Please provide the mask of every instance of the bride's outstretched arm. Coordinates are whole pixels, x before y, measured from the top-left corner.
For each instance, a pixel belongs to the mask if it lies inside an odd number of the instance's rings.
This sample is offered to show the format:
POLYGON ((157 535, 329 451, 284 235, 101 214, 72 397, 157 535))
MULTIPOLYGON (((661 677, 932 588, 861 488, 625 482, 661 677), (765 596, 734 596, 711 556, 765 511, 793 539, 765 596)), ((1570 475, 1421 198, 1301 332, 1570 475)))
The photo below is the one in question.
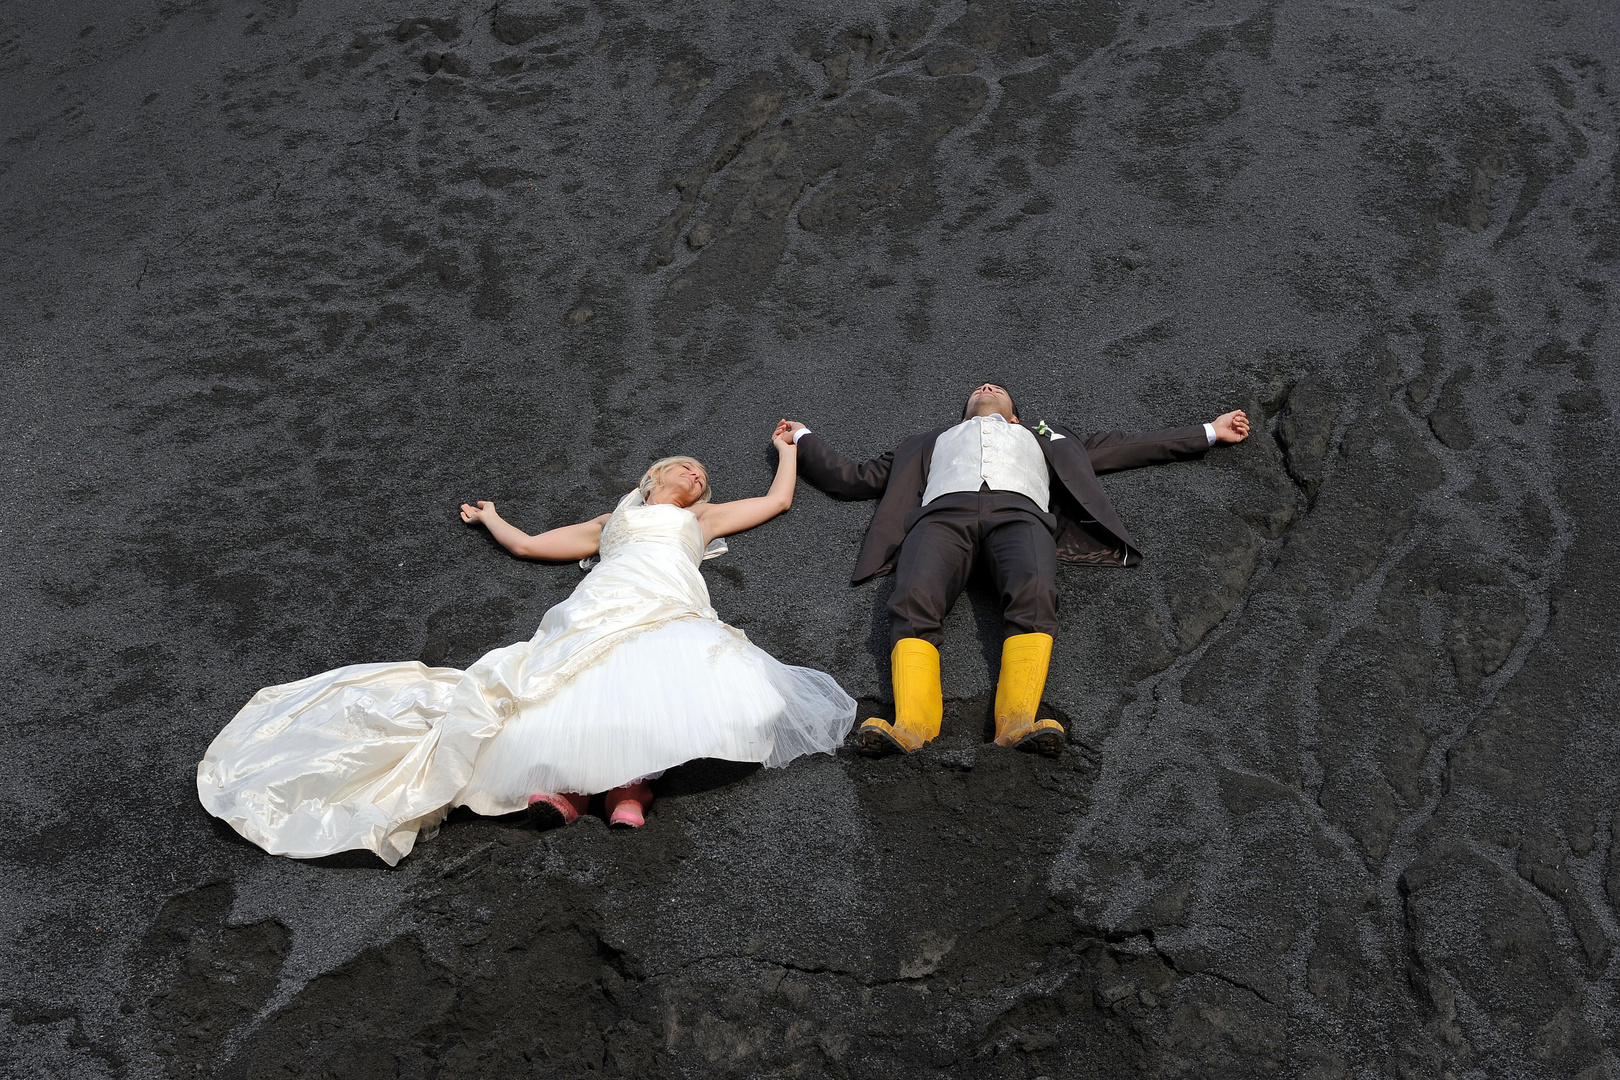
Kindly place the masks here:
POLYGON ((500 517, 493 502, 481 500, 475 504, 462 504, 461 519, 470 524, 483 524, 498 543, 515 555, 526 558, 563 561, 587 558, 598 553, 603 527, 612 515, 605 514, 585 522, 550 530, 537 535, 526 534, 500 517))
POLYGON ((791 506, 797 475, 797 450, 782 421, 771 439, 779 454, 776 475, 770 488, 764 496, 715 504, 701 504, 690 508, 699 517, 705 542, 752 528, 788 510, 791 506))

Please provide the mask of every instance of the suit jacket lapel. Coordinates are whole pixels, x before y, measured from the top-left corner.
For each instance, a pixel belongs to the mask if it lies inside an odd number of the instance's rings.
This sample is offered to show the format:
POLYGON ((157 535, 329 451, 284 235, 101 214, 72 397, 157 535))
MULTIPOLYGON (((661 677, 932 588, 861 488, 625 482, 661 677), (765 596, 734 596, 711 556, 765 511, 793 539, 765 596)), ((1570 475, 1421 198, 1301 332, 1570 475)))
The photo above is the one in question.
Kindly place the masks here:
POLYGON ((1072 430, 1056 425, 1049 425, 1053 431, 1065 437, 1058 441, 1036 434, 1036 438, 1055 477, 1092 518, 1127 545, 1134 548, 1134 542, 1101 488, 1079 438, 1072 430))
POLYGON ((919 497, 926 488, 931 469, 932 454, 938 437, 955 425, 948 425, 926 434, 920 453, 920 466, 921 486, 919 490, 919 497))

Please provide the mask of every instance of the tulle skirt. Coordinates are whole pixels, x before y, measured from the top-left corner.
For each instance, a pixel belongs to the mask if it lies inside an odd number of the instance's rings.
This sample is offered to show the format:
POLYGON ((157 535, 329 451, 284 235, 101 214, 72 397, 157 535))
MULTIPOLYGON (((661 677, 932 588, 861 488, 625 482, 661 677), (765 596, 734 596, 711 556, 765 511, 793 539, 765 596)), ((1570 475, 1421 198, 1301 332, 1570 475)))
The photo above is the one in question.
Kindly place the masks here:
POLYGON ((542 705, 524 704, 480 750, 471 779, 456 800, 477 812, 491 815, 523 808, 532 794, 540 792, 596 793, 644 778, 691 759, 714 758, 779 766, 805 754, 836 751, 854 723, 854 703, 828 673, 784 664, 716 621, 687 617, 627 638, 602 659, 575 676, 542 705))

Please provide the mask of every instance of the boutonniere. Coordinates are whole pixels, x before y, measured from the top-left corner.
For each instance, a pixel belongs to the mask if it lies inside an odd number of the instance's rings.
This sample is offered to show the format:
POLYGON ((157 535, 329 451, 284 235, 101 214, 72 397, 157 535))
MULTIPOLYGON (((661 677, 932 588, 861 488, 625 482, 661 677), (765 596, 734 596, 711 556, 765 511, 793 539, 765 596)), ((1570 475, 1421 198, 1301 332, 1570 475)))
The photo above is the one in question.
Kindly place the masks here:
POLYGON ((1036 433, 1051 440, 1063 440, 1065 436, 1056 432, 1043 420, 1038 420, 1035 429, 1036 433))

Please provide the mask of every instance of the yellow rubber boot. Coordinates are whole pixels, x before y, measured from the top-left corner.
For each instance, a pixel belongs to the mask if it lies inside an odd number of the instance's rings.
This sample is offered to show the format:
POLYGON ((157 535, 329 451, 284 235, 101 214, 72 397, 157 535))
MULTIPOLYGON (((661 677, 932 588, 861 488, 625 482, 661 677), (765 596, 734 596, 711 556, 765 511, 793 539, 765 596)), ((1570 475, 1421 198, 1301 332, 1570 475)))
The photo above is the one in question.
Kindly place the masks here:
POLYGON ((896 718, 893 724, 877 718, 867 720, 858 732, 857 747, 860 752, 871 755, 899 752, 912 753, 940 734, 943 711, 939 652, 931 643, 919 638, 904 638, 896 643, 891 653, 891 666, 896 705, 896 718))
POLYGON ((1052 636, 1044 633, 1030 633, 1010 637, 1005 640, 995 703, 996 743, 1051 756, 1060 754, 1066 741, 1062 725, 1053 719, 1036 719, 1048 672, 1053 640, 1052 636))

